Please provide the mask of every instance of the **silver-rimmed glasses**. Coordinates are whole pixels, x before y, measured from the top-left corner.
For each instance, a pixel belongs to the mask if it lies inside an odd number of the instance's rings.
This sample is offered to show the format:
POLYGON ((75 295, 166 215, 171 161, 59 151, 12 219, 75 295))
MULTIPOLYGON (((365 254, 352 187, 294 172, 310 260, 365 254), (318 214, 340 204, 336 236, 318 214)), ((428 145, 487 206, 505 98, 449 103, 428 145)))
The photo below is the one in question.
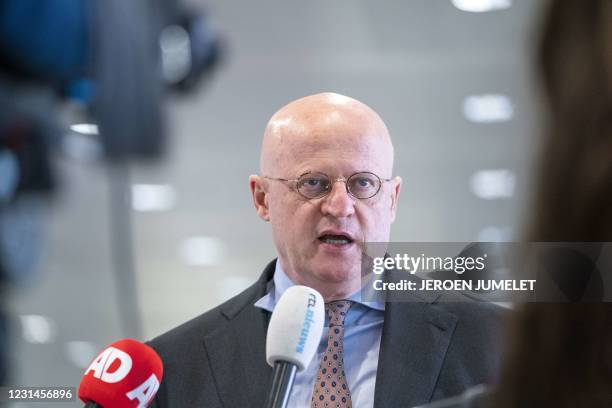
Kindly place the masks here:
POLYGON ((391 181, 393 179, 383 179, 371 172, 359 172, 352 175, 347 178, 341 177, 333 178, 324 173, 318 172, 309 172, 299 176, 297 179, 291 179, 277 178, 266 176, 261 176, 267 179, 290 183, 294 183, 294 188, 304 197, 308 199, 314 199, 323 197, 330 193, 333 183, 338 182, 345 182, 347 193, 358 199, 366 199, 371 198, 377 194, 380 190, 383 182, 391 181))

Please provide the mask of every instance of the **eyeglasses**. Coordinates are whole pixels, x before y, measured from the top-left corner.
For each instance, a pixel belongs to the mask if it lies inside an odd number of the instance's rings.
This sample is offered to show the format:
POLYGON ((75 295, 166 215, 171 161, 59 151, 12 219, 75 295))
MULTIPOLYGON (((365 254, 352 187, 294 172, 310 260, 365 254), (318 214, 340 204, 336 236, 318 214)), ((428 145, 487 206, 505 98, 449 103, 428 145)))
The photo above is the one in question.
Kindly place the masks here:
POLYGON ((295 189, 304 197, 308 199, 313 199, 320 198, 329 194, 334 182, 345 182, 347 193, 358 199, 367 199, 376 195, 381 188, 383 182, 391 181, 393 179, 382 179, 374 173, 368 172, 362 172, 356 173, 345 179, 344 177, 332 178, 324 173, 315 172, 311 172, 300 175, 298 179, 287 179, 262 176, 264 178, 278 181, 295 183, 295 189))

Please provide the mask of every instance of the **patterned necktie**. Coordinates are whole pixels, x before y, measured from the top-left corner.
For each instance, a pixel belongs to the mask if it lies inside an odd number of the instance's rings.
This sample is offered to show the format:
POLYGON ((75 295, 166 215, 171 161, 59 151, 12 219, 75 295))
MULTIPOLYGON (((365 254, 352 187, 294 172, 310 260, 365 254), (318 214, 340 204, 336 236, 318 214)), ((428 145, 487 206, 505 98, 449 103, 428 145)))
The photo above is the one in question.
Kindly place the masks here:
POLYGON ((344 320, 353 302, 346 300, 341 300, 327 303, 325 307, 329 320, 328 344, 320 364, 315 383, 311 404, 311 408, 352 408, 352 404, 350 392, 345 374, 343 358, 344 320))

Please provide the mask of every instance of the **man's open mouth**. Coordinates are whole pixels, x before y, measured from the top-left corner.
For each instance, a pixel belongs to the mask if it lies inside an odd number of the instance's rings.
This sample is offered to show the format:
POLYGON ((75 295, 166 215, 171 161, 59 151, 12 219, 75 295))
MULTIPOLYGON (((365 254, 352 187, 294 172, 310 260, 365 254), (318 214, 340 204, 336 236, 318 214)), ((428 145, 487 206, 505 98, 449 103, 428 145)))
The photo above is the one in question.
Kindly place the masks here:
POLYGON ((321 242, 334 245, 345 245, 353 243, 353 240, 349 237, 345 235, 338 235, 324 234, 318 238, 321 242))

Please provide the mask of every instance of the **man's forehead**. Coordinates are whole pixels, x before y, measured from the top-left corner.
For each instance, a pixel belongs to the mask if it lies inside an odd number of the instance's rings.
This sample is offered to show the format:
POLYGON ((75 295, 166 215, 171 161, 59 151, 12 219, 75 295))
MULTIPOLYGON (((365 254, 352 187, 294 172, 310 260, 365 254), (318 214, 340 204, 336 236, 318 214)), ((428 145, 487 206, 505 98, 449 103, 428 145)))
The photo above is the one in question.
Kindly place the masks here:
POLYGON ((337 155, 345 157, 352 156, 367 156, 377 153, 383 153, 388 150, 386 139, 380 135, 366 129, 334 128, 325 128, 307 130, 299 134, 287 135, 280 141, 276 147, 280 154, 316 156, 337 155))
POLYGON ((335 94, 318 94, 295 101, 280 109, 272 118, 267 126, 262 147, 261 167, 264 172, 271 164, 275 167, 282 162, 307 157, 340 154, 345 157, 362 156, 364 152, 373 157, 384 156, 385 161, 392 161, 393 150, 386 126, 378 114, 366 105, 354 99, 335 94))
POLYGON ((354 99, 333 93, 323 93, 302 98, 288 104, 277 111, 270 120, 265 133, 273 133, 281 131, 297 133, 304 130, 314 131, 337 127, 347 123, 352 123, 355 128, 362 127, 379 126, 385 128, 384 124, 376 112, 366 105, 354 99))

